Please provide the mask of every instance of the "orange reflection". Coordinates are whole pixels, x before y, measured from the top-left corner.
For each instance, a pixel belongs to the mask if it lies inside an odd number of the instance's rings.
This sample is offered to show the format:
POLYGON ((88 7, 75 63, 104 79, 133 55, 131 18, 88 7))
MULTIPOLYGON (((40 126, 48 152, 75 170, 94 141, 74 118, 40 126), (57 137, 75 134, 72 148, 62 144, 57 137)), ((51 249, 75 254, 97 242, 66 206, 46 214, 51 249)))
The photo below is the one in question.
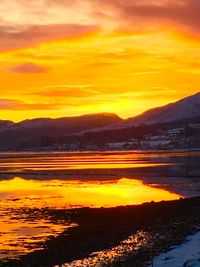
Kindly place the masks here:
POLYGON ((52 207, 55 208, 68 208, 80 206, 101 207, 111 207, 121 205, 125 205, 138 204, 149 201, 172 200, 180 198, 180 195, 164 190, 145 185, 142 181, 135 179, 130 179, 124 178, 119 180, 99 181, 82 181, 76 180, 72 181, 54 180, 37 181, 33 180, 28 180, 17 177, 11 180, 4 180, 0 181, 0 210, 1 214, 0 221, 0 258, 13 257, 41 248, 35 246, 36 242, 41 242, 51 235, 56 235, 64 230, 63 229, 73 225, 56 225, 44 220, 40 218, 26 221, 22 214, 14 213, 25 207, 32 208, 52 207))
POLYGON ((111 169, 140 168, 161 166, 172 165, 172 163, 165 163, 151 162, 149 159, 145 158, 145 154, 131 153, 118 153, 120 152, 108 154, 104 153, 93 154, 79 153, 43 153, 31 154, 25 153, 20 155, 16 153, 16 154, 5 155, 9 157, 0 159, 0 171, 5 172, 5 169, 11 171, 17 172, 32 171, 57 170, 72 170, 95 169, 111 169))
POLYGON ((47 221, 41 219, 33 222, 23 220, 18 218, 14 219, 15 213, 7 214, 7 215, 3 215, 0 220, 0 227, 1 231, 0 238, 0 259, 15 258, 26 253, 37 250, 42 249, 42 244, 49 236, 53 235, 57 235, 65 230, 64 229, 73 225, 65 225, 53 224, 47 221), (36 245, 37 242, 37 247, 36 245))
POLYGON ((172 200, 180 198, 180 195, 168 191, 143 184, 142 181, 134 179, 128 179, 124 178, 117 181, 89 181, 90 182, 76 180, 74 181, 62 181, 58 180, 44 181, 39 181, 27 180, 20 178, 13 178, 15 179, 0 182, 0 192, 2 193, 4 206, 9 206, 12 200, 12 206, 21 207, 27 206, 36 207, 55 207, 55 208, 76 206, 105 207, 111 207, 121 205, 142 204, 140 203, 151 201, 172 200))

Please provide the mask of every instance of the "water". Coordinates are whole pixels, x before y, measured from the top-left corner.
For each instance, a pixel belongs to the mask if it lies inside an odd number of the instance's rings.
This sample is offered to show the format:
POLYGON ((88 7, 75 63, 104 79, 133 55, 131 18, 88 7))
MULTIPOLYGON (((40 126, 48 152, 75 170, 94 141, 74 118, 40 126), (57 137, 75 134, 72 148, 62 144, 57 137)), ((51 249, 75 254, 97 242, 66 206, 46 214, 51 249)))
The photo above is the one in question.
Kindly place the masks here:
POLYGON ((42 249, 43 242, 52 235, 56 236, 69 227, 73 227, 74 223, 59 223, 53 222, 46 216, 42 217, 35 215, 30 221, 30 214, 25 211, 30 210, 47 208, 56 209, 60 208, 91 207, 112 207, 120 205, 126 205, 139 204, 150 201, 173 200, 182 197, 200 196, 200 172, 199 168, 200 158, 200 152, 170 152, 148 152, 117 152, 87 153, 4 153, 0 154, 0 210, 1 214, 0 221, 0 259, 12 258, 35 250, 42 249))

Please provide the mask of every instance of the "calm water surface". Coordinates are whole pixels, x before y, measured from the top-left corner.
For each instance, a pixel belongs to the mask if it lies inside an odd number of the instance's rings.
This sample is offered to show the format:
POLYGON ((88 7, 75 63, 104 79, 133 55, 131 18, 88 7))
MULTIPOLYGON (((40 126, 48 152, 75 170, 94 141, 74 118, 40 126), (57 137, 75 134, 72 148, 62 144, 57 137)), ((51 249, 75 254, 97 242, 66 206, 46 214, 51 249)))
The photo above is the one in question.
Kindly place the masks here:
POLYGON ((34 250, 42 248, 42 242, 52 235, 57 235, 69 227, 75 226, 73 224, 53 223, 47 218, 43 218, 35 216, 30 221, 30 216, 26 216, 25 209, 42 208, 66 208, 83 207, 87 206, 92 207, 111 207, 121 205, 126 205, 139 204, 150 201, 173 200, 182 197, 188 197, 200 195, 200 172, 199 168, 200 160, 200 152, 174 153, 165 152, 153 153, 142 152, 72 153, 5 153, 0 154, 0 210, 1 214, 0 221, 0 258, 4 259, 18 256, 34 250))

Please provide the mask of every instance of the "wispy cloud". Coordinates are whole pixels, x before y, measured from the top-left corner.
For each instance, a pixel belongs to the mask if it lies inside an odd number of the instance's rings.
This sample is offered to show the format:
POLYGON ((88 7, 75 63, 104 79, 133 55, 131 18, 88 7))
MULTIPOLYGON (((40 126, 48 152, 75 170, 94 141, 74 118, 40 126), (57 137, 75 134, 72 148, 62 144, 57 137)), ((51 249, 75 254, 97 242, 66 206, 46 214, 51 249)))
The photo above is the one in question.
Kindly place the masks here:
POLYGON ((0 57, 1 61, 0 72, 2 92, 1 92, 0 109, 10 111, 1 111, 1 117, 22 117, 45 114, 51 116, 59 116, 65 114, 76 114, 110 110, 128 116, 158 104, 164 104, 176 98, 186 96, 189 87, 192 93, 200 84, 198 59, 200 36, 200 0, 36 0, 0 0, 0 57), (176 93, 172 95, 166 87, 172 88, 176 93), (152 91, 152 87, 159 87, 154 95, 152 91), (180 86, 182 83, 189 84, 188 88, 180 86), (12 112, 14 109, 22 112, 12 112), (137 93, 138 97, 130 94, 137 93), (40 110, 48 110, 41 113, 40 110))
POLYGON ((22 73, 26 74, 35 73, 44 73, 48 72, 49 68, 44 66, 39 65, 31 63, 23 63, 18 65, 12 66, 13 67, 9 68, 9 71, 16 73, 22 73))
POLYGON ((31 110, 56 110, 62 107, 67 106, 76 106, 75 104, 71 104, 63 103, 65 104, 57 103, 27 103, 22 101, 10 99, 0 99, 0 110, 11 110, 15 111, 31 110))
POLYGON ((94 0, 56 0, 40 0, 36 1, 28 0, 2 0, 0 3, 0 12, 1 16, 0 23, 0 50, 14 49, 38 44, 45 41, 49 41, 61 38, 70 38, 75 36, 84 35, 96 31, 100 28, 123 28, 138 31, 142 28, 147 29, 154 27, 160 26, 164 24, 176 26, 186 31, 191 31, 200 34, 199 26, 200 22, 200 4, 199 0, 148 0, 94 0))
POLYGON ((200 19, 200 2, 197 0, 177 0, 173 1, 169 0, 137 0, 133 1, 129 0, 126 1, 122 0, 96 0, 92 2, 97 6, 101 6, 101 9, 97 17, 99 17, 101 13, 103 17, 108 16, 112 19, 111 13, 118 17, 119 25, 130 26, 134 29, 138 28, 142 25, 147 29, 152 26, 158 26, 163 24, 173 25, 177 25, 182 28, 200 33, 199 29, 200 19), (106 11, 109 10, 109 12, 106 11))
POLYGON ((51 24, 47 25, 32 25, 24 27, 22 26, 15 27, 13 26, 0 26, 0 51, 8 50, 13 49, 18 49, 22 48, 36 45, 47 41, 51 41, 59 39, 66 39, 78 36, 85 35, 97 31, 98 27, 93 25, 89 25, 59 24, 51 24))
POLYGON ((32 95, 49 98, 53 97, 56 98, 66 98, 70 99, 77 98, 85 98, 99 95, 100 92, 98 90, 95 85, 79 84, 73 84, 69 85, 65 84, 60 84, 56 85, 53 85, 47 86, 42 89, 45 89, 40 91, 42 92, 33 92, 29 94, 32 95))

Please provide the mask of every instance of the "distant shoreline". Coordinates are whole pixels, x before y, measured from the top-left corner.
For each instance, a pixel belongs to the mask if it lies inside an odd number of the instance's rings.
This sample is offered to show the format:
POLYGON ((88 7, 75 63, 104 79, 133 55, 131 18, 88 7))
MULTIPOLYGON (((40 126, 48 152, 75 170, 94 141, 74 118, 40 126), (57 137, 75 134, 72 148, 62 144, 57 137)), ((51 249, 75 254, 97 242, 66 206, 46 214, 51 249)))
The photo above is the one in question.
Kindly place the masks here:
POLYGON ((113 153, 124 153, 128 152, 143 153, 143 152, 150 153, 163 152, 161 153, 174 152, 196 152, 200 151, 200 148, 175 148, 173 149, 133 149, 135 150, 129 149, 121 149, 123 150, 116 149, 110 150, 112 149, 106 150, 108 149, 94 150, 76 150, 72 151, 68 150, 50 150, 46 149, 42 150, 33 149, 29 150, 0 150, 0 154, 7 153, 106 153, 104 152, 113 153))

